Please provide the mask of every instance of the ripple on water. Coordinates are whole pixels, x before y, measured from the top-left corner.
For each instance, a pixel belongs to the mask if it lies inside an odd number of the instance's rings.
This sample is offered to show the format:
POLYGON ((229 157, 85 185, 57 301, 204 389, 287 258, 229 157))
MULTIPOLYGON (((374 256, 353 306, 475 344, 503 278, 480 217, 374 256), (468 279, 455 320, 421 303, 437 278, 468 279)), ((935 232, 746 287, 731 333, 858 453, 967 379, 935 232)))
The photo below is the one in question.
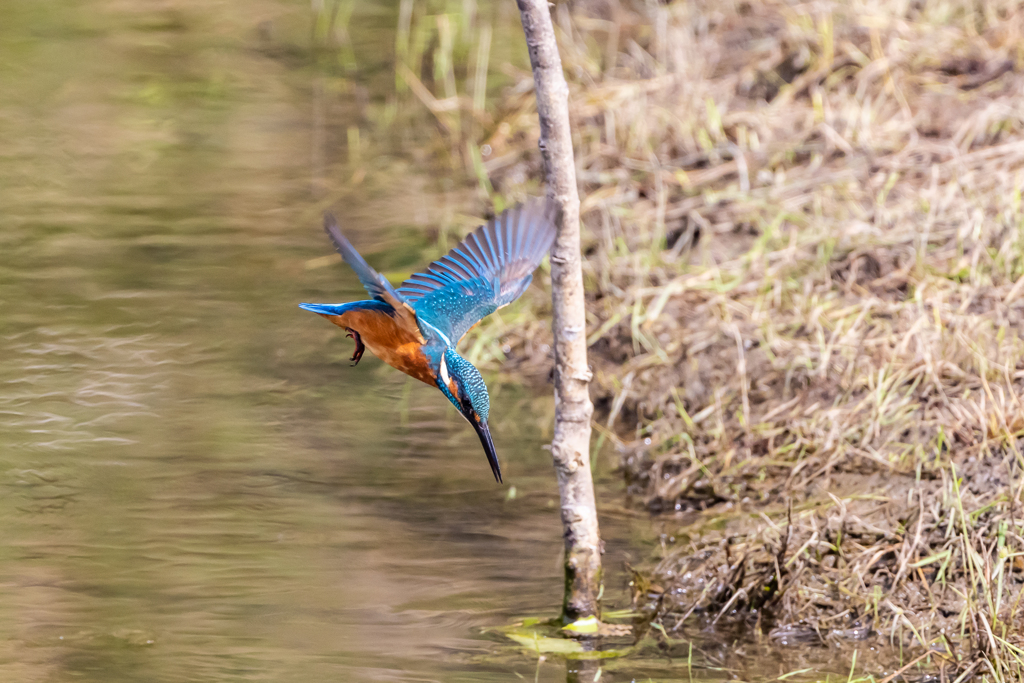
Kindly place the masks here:
POLYGON ((39 328, 5 338, 1 346, 5 361, 0 376, 0 410, 6 417, 0 428, 8 448, 30 450, 71 450, 84 444, 131 445, 137 440, 115 432, 131 433, 130 423, 143 419, 158 419, 154 399, 167 389, 166 366, 181 363, 180 354, 184 345, 163 340, 153 333, 138 334, 134 325, 105 330, 107 336, 97 336, 76 328, 39 328))

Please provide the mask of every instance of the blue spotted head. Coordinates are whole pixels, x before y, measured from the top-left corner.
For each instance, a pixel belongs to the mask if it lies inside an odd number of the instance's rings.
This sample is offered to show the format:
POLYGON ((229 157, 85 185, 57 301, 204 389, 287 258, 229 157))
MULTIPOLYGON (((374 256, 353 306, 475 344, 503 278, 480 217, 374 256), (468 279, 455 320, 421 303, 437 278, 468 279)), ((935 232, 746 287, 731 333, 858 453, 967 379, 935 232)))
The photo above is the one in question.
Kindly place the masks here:
POLYGON ((489 399, 487 388, 479 371, 468 361, 459 355, 454 349, 448 347, 441 357, 437 381, 437 386, 475 429, 479 436, 493 473, 498 483, 502 481, 500 467, 488 427, 489 399))

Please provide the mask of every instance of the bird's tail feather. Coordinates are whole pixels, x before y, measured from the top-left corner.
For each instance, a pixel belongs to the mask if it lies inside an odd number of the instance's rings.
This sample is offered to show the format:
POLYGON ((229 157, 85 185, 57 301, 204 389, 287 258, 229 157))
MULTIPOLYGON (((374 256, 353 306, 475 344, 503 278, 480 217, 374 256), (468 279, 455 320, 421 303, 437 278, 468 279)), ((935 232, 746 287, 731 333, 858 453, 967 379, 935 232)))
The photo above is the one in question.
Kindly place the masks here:
POLYGON ((354 308, 352 304, 360 302, 348 302, 350 303, 334 304, 300 303, 299 307, 305 310, 324 315, 340 315, 354 308))

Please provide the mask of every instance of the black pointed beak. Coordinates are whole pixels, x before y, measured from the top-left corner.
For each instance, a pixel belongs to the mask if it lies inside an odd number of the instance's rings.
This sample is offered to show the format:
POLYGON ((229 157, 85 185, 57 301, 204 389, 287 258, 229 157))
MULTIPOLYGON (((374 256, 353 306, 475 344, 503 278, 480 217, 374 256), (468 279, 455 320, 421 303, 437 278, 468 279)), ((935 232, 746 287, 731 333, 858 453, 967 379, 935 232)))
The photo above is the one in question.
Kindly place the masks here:
POLYGON ((497 482, 502 484, 502 478, 499 463, 490 432, 486 421, 478 421, 475 417, 469 420, 474 427, 481 440, 487 459, 497 482))

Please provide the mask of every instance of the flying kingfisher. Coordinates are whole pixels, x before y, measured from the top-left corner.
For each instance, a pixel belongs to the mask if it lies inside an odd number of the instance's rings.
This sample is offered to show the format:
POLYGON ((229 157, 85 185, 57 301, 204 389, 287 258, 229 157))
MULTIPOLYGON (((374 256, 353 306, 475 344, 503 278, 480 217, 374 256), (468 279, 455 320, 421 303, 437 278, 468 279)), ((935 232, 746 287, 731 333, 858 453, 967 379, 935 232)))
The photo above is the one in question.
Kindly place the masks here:
POLYGON ((555 241, 557 206, 551 199, 535 199, 509 209, 476 230, 444 256, 394 289, 386 278, 371 268, 340 231, 332 214, 325 215, 324 227, 339 253, 356 274, 373 299, 339 304, 298 304, 301 308, 317 313, 347 331, 355 342, 353 365, 358 364, 366 348, 394 368, 439 389, 477 431, 496 481, 502 481, 499 463, 488 425, 489 396, 480 372, 455 349, 466 332, 486 316, 517 299, 530 285, 532 274, 555 241))

